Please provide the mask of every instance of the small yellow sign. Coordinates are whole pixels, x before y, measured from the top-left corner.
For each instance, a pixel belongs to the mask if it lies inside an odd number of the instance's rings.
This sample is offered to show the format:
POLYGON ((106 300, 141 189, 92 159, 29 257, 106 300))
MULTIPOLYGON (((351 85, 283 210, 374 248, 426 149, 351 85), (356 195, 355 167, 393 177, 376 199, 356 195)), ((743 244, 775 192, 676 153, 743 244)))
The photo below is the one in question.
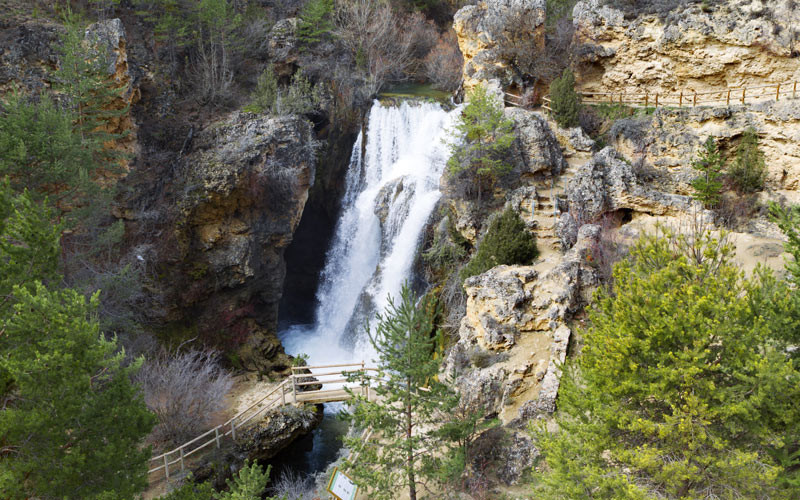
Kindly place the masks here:
POLYGON ((355 500, 358 488, 350 477, 336 467, 334 470, 330 480, 326 489, 330 493, 338 500, 355 500))

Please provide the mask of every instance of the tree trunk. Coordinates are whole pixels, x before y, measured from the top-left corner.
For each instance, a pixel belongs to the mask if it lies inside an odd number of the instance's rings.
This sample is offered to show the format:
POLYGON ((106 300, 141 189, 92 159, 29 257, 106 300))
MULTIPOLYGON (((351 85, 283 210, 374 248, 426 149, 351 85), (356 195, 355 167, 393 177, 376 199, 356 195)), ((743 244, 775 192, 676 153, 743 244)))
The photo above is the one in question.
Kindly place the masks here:
MULTIPOLYGON (((410 500, 417 500, 414 467, 414 453, 412 441, 412 432, 413 426, 411 400, 409 393, 406 396, 406 427, 407 459, 407 474, 409 486, 409 492, 410 500)), ((411 389, 411 380, 408 378, 407 385, 407 389, 410 393, 411 389)))

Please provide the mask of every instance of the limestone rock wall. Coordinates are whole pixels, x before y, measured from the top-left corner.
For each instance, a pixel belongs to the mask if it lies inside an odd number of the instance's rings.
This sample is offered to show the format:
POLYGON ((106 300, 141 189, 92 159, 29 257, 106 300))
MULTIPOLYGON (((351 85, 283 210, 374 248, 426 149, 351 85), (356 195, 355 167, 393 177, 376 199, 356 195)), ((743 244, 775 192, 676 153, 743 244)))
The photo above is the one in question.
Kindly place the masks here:
POLYGON ((459 47, 464 59, 463 86, 468 89, 484 81, 496 79, 505 87, 517 78, 509 63, 506 49, 518 39, 533 37, 540 46, 544 44, 545 0, 484 0, 474 5, 465 6, 454 15, 453 28, 457 36, 459 47))
POLYGON ((578 83, 582 90, 602 92, 641 90, 665 93, 689 89, 697 91, 800 80, 800 42, 797 36, 797 28, 800 23, 800 7, 794 2, 770 2, 759 0, 729 0, 725 2, 711 2, 711 8, 704 10, 700 3, 692 3, 671 12, 630 16, 605 4, 602 0, 582 0, 576 4, 573 13, 578 49, 578 83))
POLYGON ((194 323, 200 332, 228 349, 237 350, 245 367, 261 371, 280 370, 288 362, 276 337, 278 308, 285 274, 284 250, 291 242, 314 180, 316 143, 310 123, 298 117, 290 116, 274 118, 246 113, 235 113, 228 119, 210 126, 198 134, 193 143, 193 151, 184 159, 177 218, 174 225, 176 255, 162 254, 163 263, 170 267, 171 308, 166 319, 194 323))
POLYGON ((684 194, 692 193, 688 184, 697 174, 690 166, 707 137, 714 136, 718 141, 722 150, 729 156, 733 156, 740 137, 748 127, 753 127, 759 135, 760 148, 764 152, 767 169, 766 185, 773 190, 796 192, 800 190, 800 100, 787 100, 778 102, 770 101, 744 106, 705 108, 659 109, 642 129, 626 131, 623 127, 614 139, 616 147, 629 158, 635 158, 640 147, 638 143, 646 145, 646 159, 657 168, 668 174, 675 183, 675 190, 684 194))

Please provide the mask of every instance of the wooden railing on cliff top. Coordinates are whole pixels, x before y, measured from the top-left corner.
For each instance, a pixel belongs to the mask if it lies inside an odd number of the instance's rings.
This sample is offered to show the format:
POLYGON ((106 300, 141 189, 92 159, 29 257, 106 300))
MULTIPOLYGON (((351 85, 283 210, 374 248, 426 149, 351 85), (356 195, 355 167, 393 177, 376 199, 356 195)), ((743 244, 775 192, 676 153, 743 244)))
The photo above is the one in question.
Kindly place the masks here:
POLYGON ((354 393, 358 392, 370 399, 370 377, 366 373, 377 369, 368 367, 363 362, 355 364, 346 364, 293 367, 291 375, 263 397, 225 422, 174 449, 151 458, 148 474, 163 471, 165 479, 170 480, 170 467, 178 464, 181 471, 185 470, 185 460, 190 456, 213 444, 220 449, 222 440, 229 437, 235 440, 238 433, 255 418, 270 410, 289 404, 312 404, 347 400, 351 395, 343 388, 348 387, 354 393), (303 391, 302 387, 315 386, 323 386, 337 383, 336 389, 303 391), (347 374, 359 374, 358 384, 341 385, 348 381, 347 374), (339 370, 317 373, 302 373, 308 370, 335 368, 339 370))
MULTIPOLYGON (((681 91, 677 93, 639 92, 592 92, 584 91, 578 92, 584 104, 596 105, 603 104, 619 104, 634 107, 657 107, 661 106, 678 107, 687 107, 723 103, 727 106, 734 104, 745 104, 756 101, 773 100, 778 101, 782 98, 796 98, 798 94, 798 81, 748 87, 730 88, 700 92, 692 91, 681 91)), ((506 93, 506 103, 516 106, 521 106, 521 97, 513 94, 506 93)), ((550 96, 546 94, 543 98, 543 108, 549 110, 551 101, 550 96)))

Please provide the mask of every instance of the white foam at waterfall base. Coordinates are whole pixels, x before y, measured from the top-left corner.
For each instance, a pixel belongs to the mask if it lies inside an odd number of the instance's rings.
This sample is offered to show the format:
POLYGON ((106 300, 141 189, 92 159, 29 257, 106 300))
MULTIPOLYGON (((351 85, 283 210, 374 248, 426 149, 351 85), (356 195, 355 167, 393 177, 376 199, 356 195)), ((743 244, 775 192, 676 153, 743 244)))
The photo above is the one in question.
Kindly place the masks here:
POLYGON ((375 101, 368 117, 366 137, 359 136, 354 146, 347 174, 341 214, 326 260, 317 296, 317 306, 314 325, 293 325, 281 332, 281 341, 290 354, 308 354, 310 365, 329 364, 371 360, 376 356, 363 328, 366 319, 374 323, 375 314, 385 309, 388 296, 397 297, 404 282, 410 279, 414 260, 425 225, 440 197, 439 181, 450 155, 446 140, 460 109, 448 112, 435 103, 404 102, 398 106, 384 106, 375 101), (383 226, 376 214, 376 201, 384 188, 393 190, 388 199, 388 213, 383 226))

